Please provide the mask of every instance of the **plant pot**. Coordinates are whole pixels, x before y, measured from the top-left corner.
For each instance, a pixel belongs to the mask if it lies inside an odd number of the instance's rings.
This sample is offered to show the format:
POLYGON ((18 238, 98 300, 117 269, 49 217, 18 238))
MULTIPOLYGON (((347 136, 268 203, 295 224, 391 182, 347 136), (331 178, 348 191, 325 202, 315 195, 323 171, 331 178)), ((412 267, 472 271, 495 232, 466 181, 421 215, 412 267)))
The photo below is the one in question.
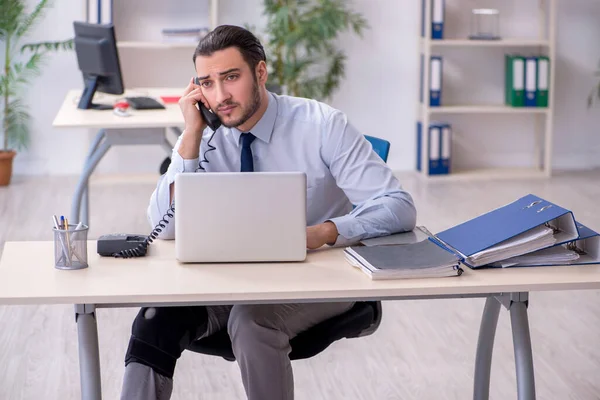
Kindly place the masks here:
POLYGON ((0 151, 0 186, 7 186, 10 182, 12 174, 12 170, 13 160, 16 155, 16 151, 0 151))

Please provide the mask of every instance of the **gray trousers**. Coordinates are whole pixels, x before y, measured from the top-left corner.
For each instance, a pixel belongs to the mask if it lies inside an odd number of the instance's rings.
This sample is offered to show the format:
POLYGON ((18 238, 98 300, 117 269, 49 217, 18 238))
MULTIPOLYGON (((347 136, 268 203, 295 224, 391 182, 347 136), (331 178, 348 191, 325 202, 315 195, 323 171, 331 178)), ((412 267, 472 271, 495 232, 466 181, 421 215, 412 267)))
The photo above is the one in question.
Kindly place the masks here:
MULTIPOLYGON (((294 387, 292 369, 289 354, 291 352, 290 339, 318 323, 349 310, 354 303, 345 302, 341 303, 314 303, 259 305, 213 306, 207 307, 208 322, 206 332, 200 335, 197 339, 210 335, 226 327, 231 339, 233 351, 241 371, 242 382, 249 400, 292 400, 294 396, 294 387)), ((153 371, 151 367, 133 362, 126 366, 121 397, 122 400, 147 400, 152 399, 165 400, 170 398, 173 387, 173 380, 153 371)))

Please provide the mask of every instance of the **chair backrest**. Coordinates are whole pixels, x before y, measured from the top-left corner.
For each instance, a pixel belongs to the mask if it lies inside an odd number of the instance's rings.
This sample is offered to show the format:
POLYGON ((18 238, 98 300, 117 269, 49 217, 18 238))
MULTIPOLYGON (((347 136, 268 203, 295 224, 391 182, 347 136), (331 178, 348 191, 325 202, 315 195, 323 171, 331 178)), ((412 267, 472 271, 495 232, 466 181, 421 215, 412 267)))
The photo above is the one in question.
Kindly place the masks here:
POLYGON ((384 162, 386 162, 389 154, 390 146, 390 142, 386 141, 386 140, 371 136, 364 135, 367 140, 371 143, 374 151, 381 157, 384 162))

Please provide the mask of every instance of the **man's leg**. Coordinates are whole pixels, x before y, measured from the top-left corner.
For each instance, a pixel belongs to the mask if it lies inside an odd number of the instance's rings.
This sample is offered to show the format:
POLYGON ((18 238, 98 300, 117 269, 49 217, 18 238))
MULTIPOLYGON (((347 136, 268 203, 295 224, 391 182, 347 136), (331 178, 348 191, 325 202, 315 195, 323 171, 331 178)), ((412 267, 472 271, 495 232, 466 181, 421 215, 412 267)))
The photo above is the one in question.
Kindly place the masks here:
POLYGON ((240 368, 244 387, 249 400, 292 400, 294 395, 292 367, 289 357, 291 351, 290 340, 298 334, 323 321, 347 311, 354 305, 350 302, 342 303, 316 303, 294 304, 264 305, 237 305, 233 307, 229 318, 228 329, 232 342, 233 350, 240 368))
POLYGON ((176 361, 192 341, 218 331, 226 326, 231 306, 213 306, 211 307, 178 307, 142 308, 133 323, 132 334, 127 351, 125 363, 126 367, 121 396, 121 400, 166 400, 170 398, 173 387, 173 377, 176 361))

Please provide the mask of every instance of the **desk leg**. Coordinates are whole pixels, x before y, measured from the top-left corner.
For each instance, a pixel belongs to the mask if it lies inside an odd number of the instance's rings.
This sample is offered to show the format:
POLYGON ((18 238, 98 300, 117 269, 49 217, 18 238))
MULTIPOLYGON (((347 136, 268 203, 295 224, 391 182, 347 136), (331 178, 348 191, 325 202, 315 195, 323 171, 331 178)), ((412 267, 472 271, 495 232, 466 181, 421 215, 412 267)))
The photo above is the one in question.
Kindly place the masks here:
POLYGON ((534 372, 531 342, 526 302, 520 301, 511 303, 510 312, 512 330, 514 351, 517 382, 518 400, 535 400, 535 389, 534 372))
POLYGON ((87 205, 88 180, 98 163, 110 148, 110 144, 105 139, 106 135, 104 130, 100 130, 94 140, 91 146, 81 175, 72 200, 71 211, 71 220, 75 223, 80 221, 89 226, 89 208, 87 205), (84 211, 82 214, 80 208, 83 202, 85 202, 84 211))
POLYGON ((80 374, 81 396, 82 400, 101 400, 101 380, 98 339, 97 327, 95 315, 95 307, 92 305, 76 305, 75 309, 78 332, 79 354, 80 374))
MULTIPOLYGON (((81 205, 81 213, 82 217, 81 221, 87 225, 89 221, 89 186, 86 184, 83 194, 81 205)), ((86 156, 86 164, 88 159, 89 160, 105 137, 106 136, 104 130, 101 130, 95 137, 89 148, 88 153, 86 156)), ((78 222, 78 220, 74 222, 78 222)))
POLYGON ((477 345, 474 376, 474 393, 473 398, 476 400, 488 400, 489 396, 490 376, 494 341, 501 304, 494 296, 489 296, 486 301, 482 317, 477 345))

